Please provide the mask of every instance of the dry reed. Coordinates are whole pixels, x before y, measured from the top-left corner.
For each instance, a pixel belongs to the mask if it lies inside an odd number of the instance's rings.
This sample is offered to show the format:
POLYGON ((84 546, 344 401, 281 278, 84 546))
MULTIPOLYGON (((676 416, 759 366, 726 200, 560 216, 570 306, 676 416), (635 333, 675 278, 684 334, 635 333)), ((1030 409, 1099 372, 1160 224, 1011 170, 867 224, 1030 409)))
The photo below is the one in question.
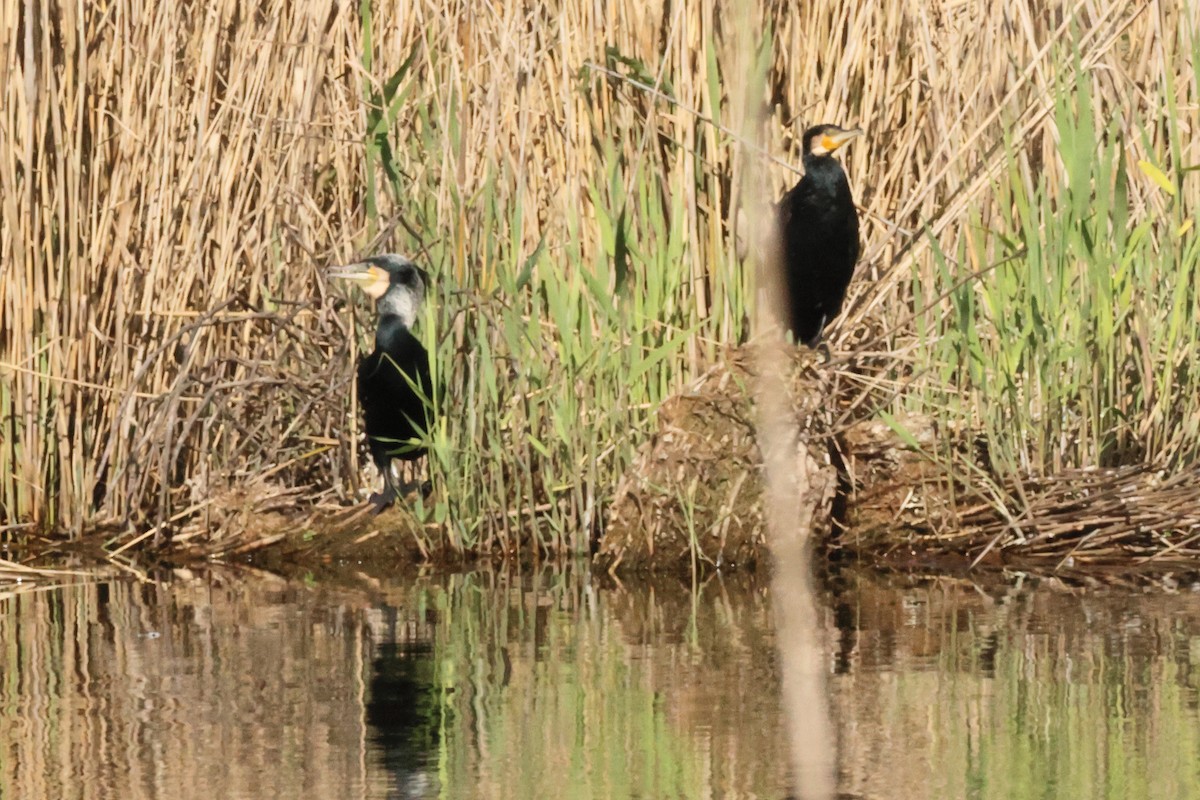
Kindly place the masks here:
MULTIPOLYGON (((665 269, 682 271, 682 287, 660 306, 680 313, 662 324, 693 332, 660 382, 678 385, 740 336, 751 300, 728 221, 738 214, 742 157, 727 131, 740 129, 725 86, 742 78, 732 22, 739 4, 631 2, 480 6, 447 3, 376 3, 366 19, 358 5, 273 2, 252 12, 235 2, 141 6, 119 0, 110 4, 10 3, 0 8, 0 525, 27 521, 77 534, 94 525, 118 525, 115 546, 200 516, 223 488, 266 477, 281 489, 306 486, 306 502, 340 497, 358 481, 358 433, 347 390, 356 338, 319 275, 320 267, 381 248, 433 253, 459 307, 444 311, 448 351, 471 342, 470 313, 487 316, 506 271, 539 249, 612 287, 622 281, 606 214, 658 195, 685 243, 665 269)), ((1117 119, 1131 159, 1167 154, 1175 168, 1200 162, 1200 140, 1168 141, 1169 131, 1194 132, 1198 118, 1189 45, 1197 12, 1184 2, 1065 2, 1037 5, 1011 0, 999 3, 762 3, 748 13, 770 50, 764 142, 770 197, 796 178, 798 132, 806 123, 843 120, 870 132, 844 159, 864 217, 864 258, 834 345, 898 353, 889 374, 897 381, 949 381, 945 374, 912 375, 913 279, 936 286, 948 254, 962 255, 958 277, 986 268, 970 260, 970 242, 1007 212, 992 191, 1002 170, 1064 183, 1053 115, 1063 48, 1076 47, 1078 79, 1093 88, 1097 114, 1117 119), (1158 124, 1168 107, 1178 119, 1158 124)), ((520 483, 519 506, 567 505, 576 524, 595 519, 625 455, 596 470, 564 500, 537 483, 535 466, 497 463, 480 481, 520 483)), ((1129 187, 1132 213, 1165 213, 1167 200, 1152 180, 1129 187)), ((1181 182, 1177 208, 1197 208, 1197 181, 1181 182)), ((534 319, 543 311, 532 299, 516 311, 534 319)), ((482 547, 509 533, 492 525, 482 547)), ((596 331, 619 346, 627 332, 596 331)), ((634 429, 649 417, 645 408, 627 420, 634 429)), ((648 236, 634 248, 662 247, 648 236)))

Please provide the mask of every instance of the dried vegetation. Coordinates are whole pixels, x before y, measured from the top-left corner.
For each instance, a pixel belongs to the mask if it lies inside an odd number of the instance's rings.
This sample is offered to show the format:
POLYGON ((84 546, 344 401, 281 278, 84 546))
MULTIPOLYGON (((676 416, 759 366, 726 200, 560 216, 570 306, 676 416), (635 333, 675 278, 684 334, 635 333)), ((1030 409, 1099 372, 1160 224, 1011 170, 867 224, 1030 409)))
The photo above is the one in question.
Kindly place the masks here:
POLYGON ((213 552, 245 544, 232 521, 270 510, 329 508, 357 496, 362 458, 350 386, 352 358, 366 342, 367 308, 331 295, 320 268, 383 249, 417 254, 440 280, 422 335, 437 352, 449 398, 443 425, 432 433, 434 498, 415 507, 421 546, 484 552, 587 550, 661 403, 746 339, 755 299, 736 236, 746 158, 758 159, 770 198, 796 179, 798 132, 811 121, 847 121, 869 131, 844 157, 864 219, 864 254, 845 317, 832 333, 835 362, 822 382, 845 390, 820 425, 835 434, 883 409, 891 420, 926 418, 947 435, 918 450, 936 469, 961 531, 940 540, 974 549, 1045 546, 1113 553, 1122 531, 1142 531, 1136 553, 1188 552, 1196 521, 1170 515, 1200 444, 1197 241, 1200 43, 1196 6, 1187 2, 795 3, 612 2, 604 4, 270 3, 253 11, 234 1, 142 6, 119 0, 107 4, 7 3, 0 19, 0 526, 32 524, 76 536, 103 526, 111 549, 177 537, 213 552), (739 30, 750 30, 768 67, 761 154, 739 146, 745 106, 737 92, 755 56, 739 47, 739 30), (1120 486, 1129 478, 1152 513, 1129 515, 1120 486))

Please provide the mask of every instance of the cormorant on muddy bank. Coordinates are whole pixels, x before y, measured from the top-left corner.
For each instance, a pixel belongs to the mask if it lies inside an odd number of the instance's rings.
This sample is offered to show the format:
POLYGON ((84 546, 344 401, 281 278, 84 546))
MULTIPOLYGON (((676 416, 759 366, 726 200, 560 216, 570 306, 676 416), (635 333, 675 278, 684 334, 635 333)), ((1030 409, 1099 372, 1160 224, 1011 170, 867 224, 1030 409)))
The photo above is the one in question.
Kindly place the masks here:
POLYGON ((426 449, 410 441, 424 437, 432 417, 428 402, 433 393, 427 351, 412 330, 429 285, 429 275, 402 255, 387 254, 369 258, 362 262, 330 269, 329 277, 354 281, 376 301, 378 313, 374 351, 360 360, 357 372, 358 399, 364 413, 365 429, 372 457, 384 478, 383 492, 372 494, 370 501, 380 512, 398 498, 400 487, 391 467, 393 458, 411 461, 421 457, 426 449))
POLYGON ((804 176, 781 200, 778 207, 778 220, 781 238, 781 254, 788 296, 788 317, 785 321, 795 340, 814 348, 820 343, 822 331, 831 320, 838 315, 859 254, 859 222, 846 175, 832 153, 862 133, 861 129, 846 130, 830 123, 809 128, 802 138, 804 176))

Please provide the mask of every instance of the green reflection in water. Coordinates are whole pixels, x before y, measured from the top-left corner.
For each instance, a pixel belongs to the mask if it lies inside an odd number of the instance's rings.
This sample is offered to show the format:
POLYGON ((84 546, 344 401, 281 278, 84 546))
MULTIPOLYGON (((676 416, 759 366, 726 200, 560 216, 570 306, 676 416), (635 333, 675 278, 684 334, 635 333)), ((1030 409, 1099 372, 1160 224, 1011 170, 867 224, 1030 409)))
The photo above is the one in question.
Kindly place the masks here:
POLYGON ((781 796, 784 782, 779 718, 774 711, 774 680, 763 682, 752 666, 758 661, 770 662, 769 615, 763 597, 742 589, 732 601, 720 584, 709 584, 695 608, 688 590, 677 584, 637 590, 600 590, 588 583, 551 576, 539 588, 466 575, 435 591, 440 615, 435 633, 441 683, 456 690, 447 696, 447 717, 456 720, 446 734, 440 762, 447 796, 608 798, 613 797, 702 797, 719 785, 742 796, 781 796))
MULTIPOLYGON (((710 580, 695 594, 676 581, 620 586, 600 583, 581 571, 545 571, 531 578, 495 573, 380 580, 353 573, 292 581, 259 573, 178 573, 158 584, 113 580, 62 587, 0 586, 0 798, 379 797, 504 798, 785 797, 787 790, 786 752, 770 606, 764 589, 748 579, 710 580)), ((1191 592, 1070 588, 1052 581, 986 584, 952 580, 911 581, 849 575, 826 594, 822 635, 829 649, 831 705, 840 745, 839 786, 850 798, 1200 798, 1200 728, 1197 711, 1200 606, 1191 592)))
POLYGON ((677 582, 638 590, 594 587, 585 574, 545 572, 532 579, 484 573, 379 583, 364 578, 351 585, 221 573, 182 575, 155 585, 114 580, 0 598, 0 650, 8 654, 0 701, 0 797, 481 797, 510 798, 701 797, 709 794, 779 797, 784 785, 773 684, 755 664, 772 649, 767 605, 761 593, 710 583, 697 598, 677 582))
POLYGON ((840 640, 843 672, 833 683, 840 723, 861 729, 855 736, 843 736, 843 788, 869 797, 1054 798, 1200 798, 1200 727, 1197 723, 1196 666, 1200 605, 1192 594, 1105 587, 1073 588, 1054 581, 980 585, 957 581, 887 582, 860 580, 843 593, 842 617, 857 617, 858 630, 840 640))

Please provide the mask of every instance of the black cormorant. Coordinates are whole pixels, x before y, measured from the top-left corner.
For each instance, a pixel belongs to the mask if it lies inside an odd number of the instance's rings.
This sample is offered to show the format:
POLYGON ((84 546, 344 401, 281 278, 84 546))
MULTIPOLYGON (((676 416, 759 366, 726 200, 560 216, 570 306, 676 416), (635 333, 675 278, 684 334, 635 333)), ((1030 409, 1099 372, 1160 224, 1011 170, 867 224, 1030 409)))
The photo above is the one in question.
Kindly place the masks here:
POLYGON ((820 343, 822 330, 839 312, 859 254, 859 222, 846 175, 832 153, 861 133, 861 129, 847 130, 828 123, 807 129, 802 138, 804 176, 781 200, 778 207, 778 220, 781 232, 781 254, 788 295, 787 325, 795 340, 814 348, 820 343))
POLYGON ((357 373, 357 388, 359 403, 364 411, 365 429, 372 457, 384 477, 384 491, 371 495, 370 502, 379 510, 385 509, 398 495, 400 488, 392 471, 392 459, 415 460, 424 454, 425 449, 410 440, 424 438, 432 416, 427 402, 433 395, 427 351, 412 331, 429 283, 429 275, 402 255, 386 254, 369 258, 362 262, 330 270, 329 276, 354 281, 377 302, 378 318, 374 351, 360 360, 357 373))

